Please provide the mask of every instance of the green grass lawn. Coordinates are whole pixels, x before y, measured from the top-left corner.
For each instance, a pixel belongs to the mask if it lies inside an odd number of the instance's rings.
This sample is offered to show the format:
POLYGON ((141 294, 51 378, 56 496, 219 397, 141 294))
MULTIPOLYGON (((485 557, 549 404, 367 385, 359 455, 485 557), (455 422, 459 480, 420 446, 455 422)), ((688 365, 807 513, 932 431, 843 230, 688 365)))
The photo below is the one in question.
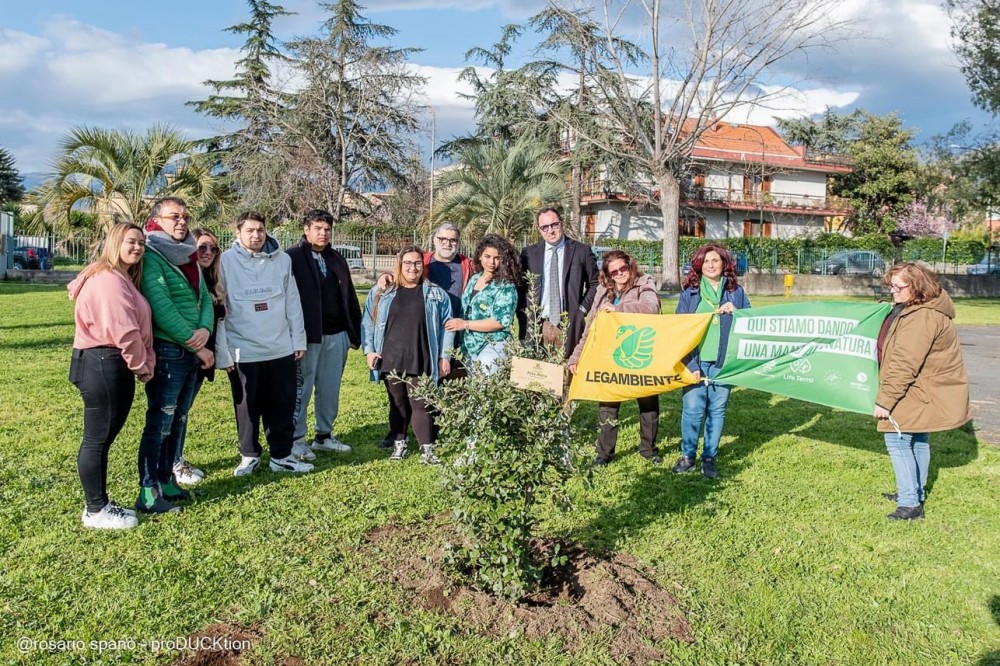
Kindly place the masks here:
MULTIPOLYGON (((205 387, 191 415, 187 451, 190 459, 209 473, 199 498, 181 514, 144 519, 136 530, 111 534, 81 528, 82 495, 74 465, 82 427, 82 402, 67 376, 73 333, 72 307, 63 288, 0 283, 0 548, 0 664, 171 663, 181 655, 142 647, 140 642, 181 637, 219 621, 254 627, 262 636, 245 663, 273 664, 295 655, 304 664, 524 664, 612 664, 609 633, 594 635, 577 655, 568 654, 556 639, 496 636, 462 627, 456 619, 420 610, 386 576, 364 534, 390 523, 419 527, 451 506, 434 470, 411 458, 393 465, 375 445, 385 432, 386 402, 383 389, 368 382, 361 354, 351 353, 336 434, 356 447, 349 455, 321 454, 315 473, 296 477, 261 471, 248 478, 234 478, 235 427, 226 379, 205 387), (36 640, 135 640, 140 647, 102 653, 18 651, 20 637, 36 640)), ((636 453, 637 415, 633 404, 624 409, 618 461, 595 473, 592 487, 574 481, 575 511, 547 513, 543 529, 549 535, 575 539, 598 551, 626 551, 640 560, 658 583, 676 595, 694 630, 695 642, 659 645, 675 664, 1000 664, 1000 452, 961 430, 932 437, 931 491, 925 521, 902 525, 884 519, 892 506, 878 495, 893 488, 892 469, 870 418, 747 390, 733 391, 716 482, 648 466, 636 453)), ((137 489, 136 452, 146 398, 139 390, 131 417, 111 452, 110 494, 124 506, 133 503, 137 489)), ((678 448, 679 392, 663 395, 659 446, 671 462, 678 448)), ((959 301, 959 324, 999 324, 998 301, 959 301)), ((596 410, 586 405, 577 416, 592 427, 596 410)), ((422 530, 428 549, 437 545, 438 533, 422 530)), ((755 306, 785 301, 759 298, 755 306)))

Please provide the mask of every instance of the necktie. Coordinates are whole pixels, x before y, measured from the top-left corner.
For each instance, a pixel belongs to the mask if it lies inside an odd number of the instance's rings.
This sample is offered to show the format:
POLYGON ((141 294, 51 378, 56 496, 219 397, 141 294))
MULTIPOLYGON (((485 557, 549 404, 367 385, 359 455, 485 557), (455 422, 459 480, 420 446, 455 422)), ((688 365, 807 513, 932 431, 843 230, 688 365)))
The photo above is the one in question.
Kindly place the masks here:
POLYGON ((560 324, 562 309, 560 291, 560 283, 561 279, 559 267, 558 254, 558 247, 553 247, 549 249, 551 253, 550 264, 547 278, 549 291, 548 298, 548 320, 552 323, 556 325, 560 324))

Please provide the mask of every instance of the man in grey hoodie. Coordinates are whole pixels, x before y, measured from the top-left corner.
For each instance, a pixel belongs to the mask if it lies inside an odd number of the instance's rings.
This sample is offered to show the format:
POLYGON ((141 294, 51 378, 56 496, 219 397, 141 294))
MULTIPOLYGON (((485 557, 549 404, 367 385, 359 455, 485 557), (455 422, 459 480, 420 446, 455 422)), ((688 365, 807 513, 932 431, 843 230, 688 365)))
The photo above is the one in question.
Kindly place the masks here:
POLYGON ((235 476, 249 475, 259 466, 262 449, 259 441, 260 423, 262 419, 270 451, 270 470, 277 472, 310 472, 314 467, 292 455, 296 398, 296 363, 307 348, 300 298, 291 267, 291 260, 275 240, 267 235, 264 216, 255 212, 244 212, 237 219, 237 236, 231 248, 221 255, 220 276, 226 294, 226 318, 220 321, 216 341, 216 367, 228 372, 235 406, 241 461, 234 471, 235 476))

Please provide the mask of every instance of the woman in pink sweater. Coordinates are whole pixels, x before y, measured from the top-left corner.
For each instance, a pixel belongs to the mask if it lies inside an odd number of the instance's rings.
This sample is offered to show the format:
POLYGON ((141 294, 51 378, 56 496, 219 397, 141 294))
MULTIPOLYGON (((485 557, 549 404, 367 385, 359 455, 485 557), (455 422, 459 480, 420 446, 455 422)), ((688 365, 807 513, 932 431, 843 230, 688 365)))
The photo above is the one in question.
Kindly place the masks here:
POLYGON ((151 312, 147 302, 138 289, 146 238, 140 226, 120 222, 109 231, 100 257, 86 267, 68 287, 70 298, 75 300, 75 334, 69 379, 80 390, 84 404, 84 431, 78 458, 78 469, 86 501, 82 521, 85 526, 102 529, 127 529, 139 524, 134 513, 110 501, 107 494, 107 466, 110 447, 126 421, 132 406, 135 390, 134 376, 144 383, 152 379, 155 360, 152 344, 151 312))

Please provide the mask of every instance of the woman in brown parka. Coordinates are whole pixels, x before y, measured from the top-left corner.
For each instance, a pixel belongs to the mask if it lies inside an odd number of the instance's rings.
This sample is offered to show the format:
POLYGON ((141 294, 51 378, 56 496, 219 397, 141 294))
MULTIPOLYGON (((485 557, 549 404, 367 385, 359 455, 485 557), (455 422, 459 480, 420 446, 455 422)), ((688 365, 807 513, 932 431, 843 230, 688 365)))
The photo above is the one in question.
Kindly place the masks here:
POLYGON ((879 389, 873 414, 879 421, 878 430, 883 433, 896 478, 897 492, 883 495, 898 504, 896 510, 887 516, 893 520, 912 520, 922 517, 926 483, 930 458, 929 433, 953 429, 964 425, 969 419, 968 379, 954 322, 955 310, 950 297, 942 290, 937 275, 917 263, 902 263, 894 266, 887 272, 884 282, 892 294, 894 305, 879 334, 879 389))

